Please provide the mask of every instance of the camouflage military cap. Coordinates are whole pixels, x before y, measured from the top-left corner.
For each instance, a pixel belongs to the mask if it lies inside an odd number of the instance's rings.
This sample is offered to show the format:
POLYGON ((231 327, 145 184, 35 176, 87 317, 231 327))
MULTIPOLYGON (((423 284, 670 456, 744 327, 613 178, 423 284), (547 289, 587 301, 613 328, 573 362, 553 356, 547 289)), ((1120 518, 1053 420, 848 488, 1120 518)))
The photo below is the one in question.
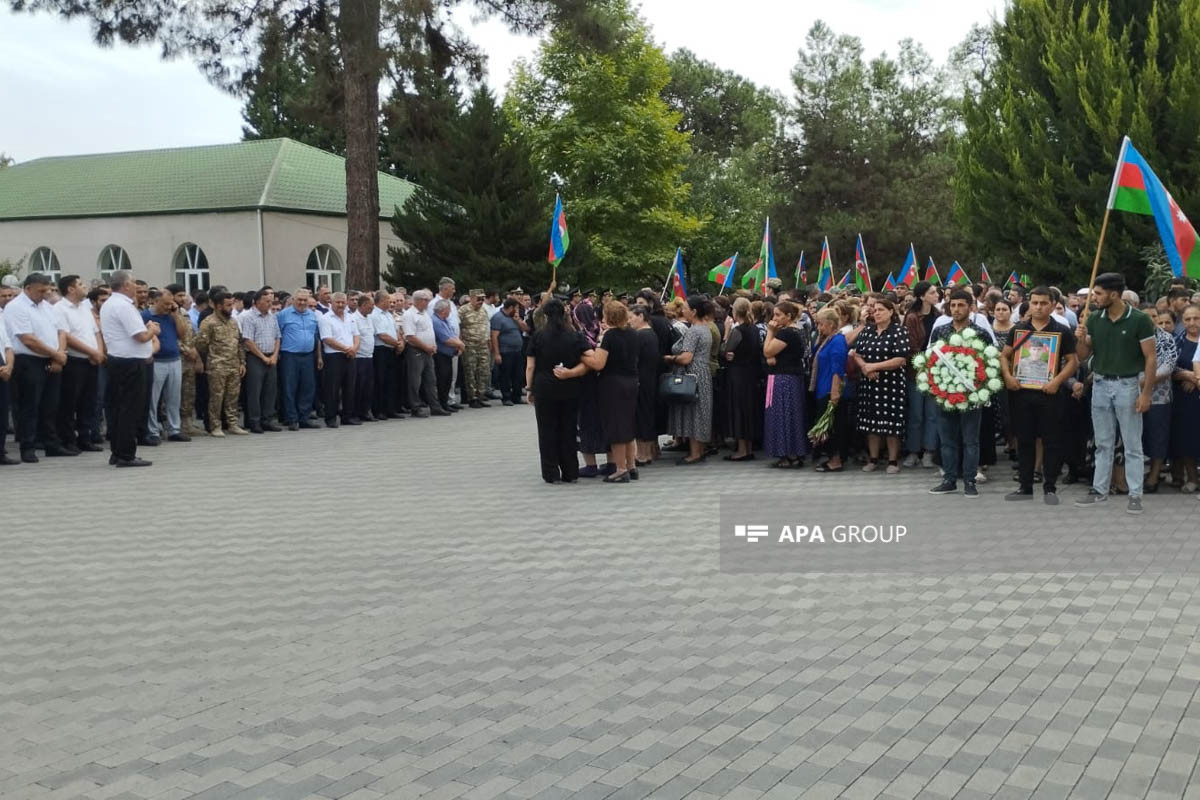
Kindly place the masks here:
POLYGON ((473 298, 476 297, 485 297, 485 292, 481 289, 471 289, 469 292, 469 296, 473 298))

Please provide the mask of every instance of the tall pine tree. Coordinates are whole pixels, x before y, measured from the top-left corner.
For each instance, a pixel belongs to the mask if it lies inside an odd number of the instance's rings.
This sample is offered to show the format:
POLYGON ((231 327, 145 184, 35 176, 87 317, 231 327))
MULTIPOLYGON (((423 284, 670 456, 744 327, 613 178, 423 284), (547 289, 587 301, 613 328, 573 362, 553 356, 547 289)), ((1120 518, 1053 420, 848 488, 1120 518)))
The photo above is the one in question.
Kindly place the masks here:
MULTIPOLYGON (((993 30, 994 61, 983 63, 978 77, 979 93, 964 100, 966 135, 958 157, 957 184, 961 217, 994 252, 1006 257, 1037 278, 1079 285, 1088 279, 1121 138, 1128 133, 1186 212, 1200 213, 1200 0, 1014 0, 993 30)), ((1150 219, 1117 213, 1110 222, 1102 269, 1119 269, 1140 286, 1143 276, 1141 248, 1157 239, 1150 219)))
POLYGON ((528 149, 499 107, 486 85, 475 90, 466 109, 438 125, 438 146, 424 148, 421 154, 408 165, 420 187, 393 219, 393 231, 408 247, 390 249, 389 281, 406 285, 433 285, 440 275, 453 275, 462 289, 518 282, 540 285, 549 279, 545 256, 549 217, 545 197, 539 192, 528 149))

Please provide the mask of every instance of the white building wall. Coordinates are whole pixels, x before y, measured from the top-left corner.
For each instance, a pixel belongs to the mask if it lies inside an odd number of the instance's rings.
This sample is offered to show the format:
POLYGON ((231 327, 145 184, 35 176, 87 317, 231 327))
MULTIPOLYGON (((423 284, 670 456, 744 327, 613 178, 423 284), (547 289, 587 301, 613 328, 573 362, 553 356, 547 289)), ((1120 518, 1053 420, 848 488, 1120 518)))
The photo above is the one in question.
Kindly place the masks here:
MULTIPOLYGON (((266 260, 266 281, 269 285, 289 291, 304 284, 306 266, 309 254, 320 245, 328 245, 335 249, 344 268, 347 246, 347 222, 345 218, 278 212, 263 212, 263 226, 266 260)), ((398 246, 401 241, 394 236, 389 222, 380 222, 380 270, 385 272, 388 262, 388 245, 398 246)))

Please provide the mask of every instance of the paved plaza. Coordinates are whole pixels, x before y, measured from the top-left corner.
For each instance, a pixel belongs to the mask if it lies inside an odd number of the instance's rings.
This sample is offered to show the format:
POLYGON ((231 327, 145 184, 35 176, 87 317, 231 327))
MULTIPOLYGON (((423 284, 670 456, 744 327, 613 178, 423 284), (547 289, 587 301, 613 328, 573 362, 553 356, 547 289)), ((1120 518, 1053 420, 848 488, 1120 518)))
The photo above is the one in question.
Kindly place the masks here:
MULTIPOLYGON (((165 445, 143 454, 156 462, 149 470, 112 470, 101 453, 0 470, 0 798, 355 798, 737 798, 1200 798, 1193 776, 1200 747, 1200 603, 1197 571, 1042 572, 822 575, 720 573, 718 510, 721 492, 809 492, 870 508, 930 486, 930 471, 826 476, 715 462, 697 468, 649 467, 636 484, 546 486, 539 478, 532 410, 498 407, 437 419, 165 445)), ((1080 487, 1063 487, 1064 502, 1040 533, 1048 550, 1107 526, 1141 526, 1147 549, 1170 552, 1181 530, 1200 536, 1200 503, 1173 492, 1147 497, 1145 517, 1127 517, 1120 502, 1086 513, 1069 507, 1080 487)), ((1013 486, 1003 464, 979 500, 929 498, 930 512, 986 527, 1015 513, 1000 497, 1013 486)))

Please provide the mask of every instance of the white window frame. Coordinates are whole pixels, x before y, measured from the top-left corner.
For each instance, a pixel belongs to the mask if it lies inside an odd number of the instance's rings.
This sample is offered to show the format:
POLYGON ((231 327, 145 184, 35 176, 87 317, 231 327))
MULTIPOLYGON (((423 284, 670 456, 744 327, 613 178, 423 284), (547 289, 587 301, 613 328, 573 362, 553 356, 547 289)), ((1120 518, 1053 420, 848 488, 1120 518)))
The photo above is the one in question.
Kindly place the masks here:
POLYGON ((305 285, 315 292, 320 285, 327 285, 333 293, 344 291, 344 262, 339 252, 332 245, 320 244, 313 249, 306 260, 305 271, 305 285), (315 269, 310 266, 315 260, 316 264, 315 269))
POLYGON ((48 276, 55 285, 62 274, 61 264, 53 249, 48 246, 39 246, 30 254, 28 270, 29 273, 38 273, 48 276))
POLYGON ((123 247, 111 243, 102 250, 98 259, 98 269, 100 278, 106 281, 111 277, 112 273, 118 270, 132 270, 131 260, 123 247))
POLYGON ((211 285, 211 273, 206 255, 200 246, 192 242, 186 242, 178 248, 173 258, 172 265, 173 282, 182 285, 188 294, 192 295, 201 290, 207 291, 211 285))

